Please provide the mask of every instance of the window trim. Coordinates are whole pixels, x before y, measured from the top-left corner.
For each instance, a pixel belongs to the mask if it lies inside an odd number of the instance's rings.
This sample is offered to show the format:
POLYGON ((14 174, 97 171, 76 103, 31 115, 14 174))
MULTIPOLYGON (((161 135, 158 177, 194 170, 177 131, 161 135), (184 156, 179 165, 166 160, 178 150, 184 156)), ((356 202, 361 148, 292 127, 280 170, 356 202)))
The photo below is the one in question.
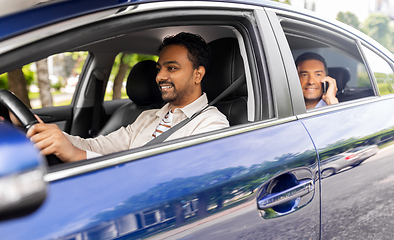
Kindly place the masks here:
MULTIPOLYGON (((276 17, 276 21, 280 22, 283 20, 293 21, 297 23, 300 23, 310 29, 310 25, 312 28, 318 29, 328 34, 333 34, 333 38, 338 39, 341 41, 345 41, 350 44, 353 44, 354 48, 356 48, 359 54, 360 58, 359 60, 362 61, 369 75, 370 74, 365 61, 363 52, 361 52, 358 43, 360 39, 357 35, 353 35, 339 28, 338 26, 324 22, 319 19, 315 19, 309 16, 303 16, 299 14, 286 12, 279 10, 272 10, 276 17)), ((358 102, 364 102, 365 99, 373 99, 379 96, 375 92, 376 86, 376 81, 372 78, 369 77, 370 83, 375 95, 373 96, 356 99, 329 106, 323 108, 300 111, 296 113, 297 117, 303 118, 306 116, 312 116, 318 114, 329 112, 355 105, 359 105, 358 102), (337 105, 341 106, 338 109, 337 105)), ((281 50, 283 55, 288 54, 292 57, 290 48, 286 41, 286 45, 281 45, 281 50)), ((302 101, 293 102, 294 109, 302 109, 303 105, 305 109, 305 104, 302 96, 302 101)), ((298 79, 298 74, 293 73, 291 76, 292 71, 288 74, 289 82, 298 83, 299 86, 299 82, 291 79, 298 79)), ((328 40, 326 40, 321 42, 335 48, 341 44, 333 44, 328 40)), ((300 88, 294 85, 290 87, 290 92, 293 94, 297 94, 298 88, 300 88)), ((282 27, 278 31, 285 36, 285 32, 282 27)), ((343 47, 338 47, 339 50, 344 50, 343 47)), ((346 52, 354 56, 350 51, 344 51, 346 52)), ((303 32, 299 35, 303 36, 303 32)), ((301 88, 300 90, 301 94, 302 95, 301 88)), ((293 65, 295 66, 293 61, 293 65)), ((295 67, 294 70, 296 72, 295 67)))
MULTIPOLYGON (((391 69, 394 74, 394 66, 392 62, 383 54, 382 55, 380 51, 376 51, 376 49, 372 46, 369 44, 365 42, 361 42, 359 39, 358 43, 360 51, 361 52, 363 57, 364 63, 366 66, 370 79, 373 79, 374 85, 374 90, 376 95, 380 97, 384 96, 386 95, 381 95, 380 92, 378 84, 374 74, 364 51, 363 47, 367 48, 387 63, 391 69)), ((390 95, 394 95, 392 94, 387 94, 390 95)))
MULTIPOLYGON (((254 16, 250 15, 248 16, 241 12, 231 10, 219 10, 223 13, 226 13, 225 18, 221 19, 221 24, 212 23, 212 25, 223 25, 235 28, 238 31, 239 37, 236 33, 240 44, 244 43, 240 50, 244 52, 243 56, 248 58, 243 60, 245 64, 249 64, 249 68, 244 70, 249 72, 249 80, 253 87, 254 101, 258 101, 254 105, 256 110, 254 118, 255 122, 234 126, 233 127, 191 136, 162 143, 157 145, 132 149, 103 156, 98 158, 90 159, 74 163, 69 163, 65 165, 60 165, 51 167, 47 176, 45 177, 46 181, 50 182, 102 169, 133 161, 139 159, 199 144, 243 133, 290 121, 296 120, 293 116, 289 119, 270 119, 260 122, 261 119, 259 111, 262 111, 263 107, 259 107, 262 103, 259 99, 263 91, 260 86, 261 82, 260 77, 260 66, 256 61, 255 57, 256 51, 256 45, 250 38, 257 38, 258 32, 257 28, 255 27, 254 16), (239 20, 234 20, 235 15, 239 20), (239 41, 240 36, 243 41, 239 41)), ((204 11, 204 15, 216 17, 213 13, 218 11, 214 9, 211 11, 204 11)), ((175 22, 166 22, 165 26, 171 26, 175 22)), ((179 27, 179 20, 177 20, 175 25, 179 27)), ((171 13, 171 18, 174 18, 175 13, 171 13)), ((198 14, 193 14, 193 16, 198 16, 198 14)), ((179 10, 180 11, 184 12, 187 10, 179 10)), ((150 26, 144 28, 149 29, 150 26)), ((127 16, 132 18, 134 16, 127 16)))

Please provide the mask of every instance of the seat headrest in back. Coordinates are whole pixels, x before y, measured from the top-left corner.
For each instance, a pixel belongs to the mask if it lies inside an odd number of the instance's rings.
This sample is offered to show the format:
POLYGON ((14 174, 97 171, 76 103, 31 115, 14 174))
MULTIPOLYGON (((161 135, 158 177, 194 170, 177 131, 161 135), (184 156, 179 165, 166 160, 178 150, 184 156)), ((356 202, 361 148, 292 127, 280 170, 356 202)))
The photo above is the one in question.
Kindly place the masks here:
POLYGON ((141 61, 134 65, 129 74, 127 81, 126 88, 127 94, 132 101, 138 105, 150 105, 150 104, 163 102, 159 89, 156 82, 156 75, 157 71, 156 68, 156 62, 152 60, 144 60, 146 61, 141 61))
MULTIPOLYGON (((244 72, 244 66, 237 39, 229 37, 215 40, 209 43, 210 48, 212 53, 210 67, 205 76, 203 82, 203 89, 207 94, 209 100, 211 101, 214 99, 241 76, 244 72)), ((227 96, 226 95, 226 99, 232 98, 240 96, 247 96, 246 84, 235 91, 227 96)))
POLYGON ((336 80, 338 91, 338 92, 342 92, 346 86, 346 85, 349 81, 351 77, 351 75, 349 69, 344 67, 329 67, 328 70, 328 75, 336 80))

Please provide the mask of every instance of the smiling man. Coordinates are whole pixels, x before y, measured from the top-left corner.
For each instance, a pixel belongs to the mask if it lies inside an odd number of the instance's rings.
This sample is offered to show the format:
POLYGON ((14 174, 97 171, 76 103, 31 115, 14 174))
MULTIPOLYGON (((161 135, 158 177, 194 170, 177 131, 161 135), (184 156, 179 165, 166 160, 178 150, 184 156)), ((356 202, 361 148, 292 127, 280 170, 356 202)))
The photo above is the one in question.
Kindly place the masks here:
MULTIPOLYGON (((77 161, 101 155, 143 146, 151 140, 208 105, 206 94, 202 92, 201 83, 209 65, 210 57, 210 50, 204 39, 197 35, 183 32, 176 35, 165 38, 159 49, 160 55, 157 64, 157 72, 156 81, 161 92, 163 100, 168 103, 160 109, 147 110, 141 113, 134 123, 107 135, 89 139, 85 139, 63 133, 56 125, 40 123, 30 128, 26 135, 32 139, 43 155, 54 154, 65 162, 77 161)), ((169 140, 228 127, 229 123, 224 115, 216 108, 211 106, 204 111, 183 127, 170 136, 169 140)))
POLYGON ((316 53, 310 52, 306 52, 298 57, 295 62, 301 85, 305 102, 306 109, 310 109, 324 106, 338 103, 338 99, 336 97, 337 87, 335 79, 327 76, 328 71, 326 62, 322 56, 316 53), (326 94, 324 93, 323 88, 323 84, 327 84, 326 94))

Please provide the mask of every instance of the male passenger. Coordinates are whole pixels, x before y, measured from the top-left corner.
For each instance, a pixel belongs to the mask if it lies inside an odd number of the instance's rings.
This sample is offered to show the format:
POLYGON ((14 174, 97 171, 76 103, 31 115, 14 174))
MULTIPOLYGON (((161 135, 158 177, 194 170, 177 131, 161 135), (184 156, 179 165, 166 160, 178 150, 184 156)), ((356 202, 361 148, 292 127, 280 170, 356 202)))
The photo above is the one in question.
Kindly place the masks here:
POLYGON ((310 52, 306 52, 298 57, 295 62, 301 85, 305 102, 306 109, 310 109, 324 106, 338 103, 338 99, 336 97, 337 87, 335 79, 327 76, 328 71, 326 62, 322 56, 316 53, 310 52), (328 87, 325 95, 323 92, 323 84, 324 82, 328 83, 328 87))
MULTIPOLYGON (((43 155, 54 154, 65 162, 77 161, 101 155, 142 146, 165 131, 193 114, 207 105, 208 100, 206 94, 202 92, 201 83, 210 61, 210 53, 209 46, 200 36, 189 33, 180 33, 164 39, 159 49, 160 55, 157 64, 157 72, 156 81, 161 92, 163 100, 169 103, 160 109, 149 110, 145 111, 131 124, 105 136, 101 136, 90 139, 84 139, 63 133, 56 125, 40 123, 30 128, 26 135, 32 139, 43 155)), ((194 119, 170 136, 168 139, 173 139, 223 128, 228 127, 229 124, 225 116, 214 107, 209 107, 194 119)))

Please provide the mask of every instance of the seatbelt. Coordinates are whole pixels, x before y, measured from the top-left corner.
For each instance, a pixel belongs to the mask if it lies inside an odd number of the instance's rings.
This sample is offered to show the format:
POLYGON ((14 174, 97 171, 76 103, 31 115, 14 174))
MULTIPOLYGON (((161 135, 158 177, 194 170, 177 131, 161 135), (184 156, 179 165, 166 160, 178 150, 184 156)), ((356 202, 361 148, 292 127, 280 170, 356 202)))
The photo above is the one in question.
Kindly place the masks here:
POLYGON ((245 74, 243 74, 235 81, 225 90, 211 102, 206 106, 202 109, 193 114, 190 118, 187 118, 177 124, 157 137, 148 142, 145 146, 149 146, 151 145, 160 143, 164 141, 171 135, 178 130, 184 126, 193 119, 209 107, 213 105, 219 101, 230 93, 234 91, 245 83, 245 74))
POLYGON ((92 137, 94 137, 98 134, 101 120, 101 110, 102 106, 101 102, 102 100, 102 96, 103 88, 102 90, 104 79, 104 74, 100 71, 95 69, 92 75, 95 82, 95 91, 94 102, 92 118, 92 127, 89 133, 92 137))

